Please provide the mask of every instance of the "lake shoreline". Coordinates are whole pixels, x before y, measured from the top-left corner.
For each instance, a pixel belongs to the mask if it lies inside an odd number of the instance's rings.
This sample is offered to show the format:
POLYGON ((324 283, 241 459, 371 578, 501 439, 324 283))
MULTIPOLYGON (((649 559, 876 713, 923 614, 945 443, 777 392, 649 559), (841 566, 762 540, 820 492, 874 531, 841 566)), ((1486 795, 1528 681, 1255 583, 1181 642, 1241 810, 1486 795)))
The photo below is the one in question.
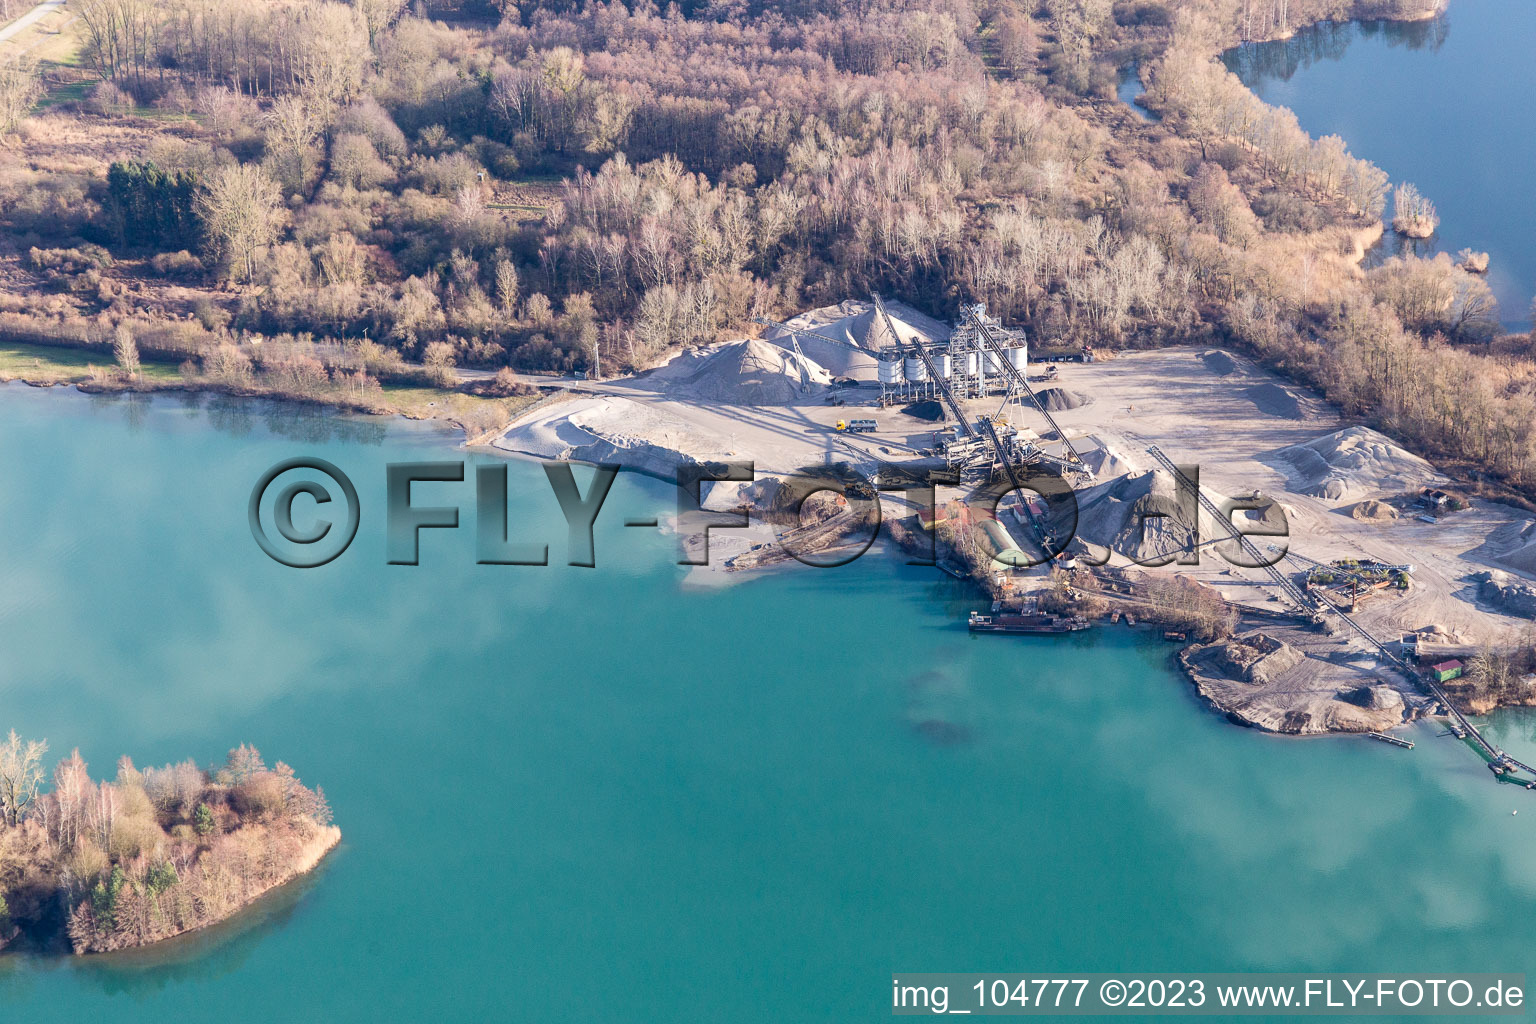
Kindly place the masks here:
POLYGON ((1353 8, 1337 15, 1291 26, 1284 30, 1248 38, 1238 38, 1213 55, 1219 57, 1222 52, 1236 46, 1288 41, 1307 30, 1323 24, 1342 24, 1352 22, 1382 21, 1409 24, 1430 21, 1445 13, 1451 0, 1429 0, 1429 5, 1425 10, 1413 13, 1398 15, 1383 13, 1375 5, 1378 0, 1354 0, 1353 8))
POLYGON ((267 885, 230 909, 223 915, 200 923, 193 927, 154 938, 150 942, 109 950, 77 950, 70 953, 71 957, 107 961, 156 949, 166 943, 193 936, 226 923, 315 871, 340 844, 343 837, 339 826, 329 825, 321 828, 302 849, 288 876, 267 885))
POLYGON ((1483 0, 1446 1, 1434 14, 1394 18, 1356 6, 1357 18, 1320 20, 1285 37, 1235 41, 1221 52, 1222 63, 1267 104, 1291 110, 1310 137, 1340 136, 1351 150, 1387 172, 1395 186, 1409 184, 1434 204, 1434 230, 1426 220, 1413 234, 1392 230, 1393 204, 1389 195, 1382 238, 1367 254, 1363 266, 1374 269, 1398 257, 1448 258, 1451 264, 1479 277, 1499 306, 1492 315, 1499 333, 1521 335, 1528 333, 1536 259, 1527 243, 1532 222, 1514 179, 1500 169, 1527 165, 1535 148, 1521 132, 1480 132, 1470 129, 1466 112, 1475 109, 1491 124, 1518 124, 1521 110, 1517 97, 1529 92, 1533 78, 1524 68, 1503 76, 1493 68, 1509 63, 1532 24, 1526 8, 1483 0), (1442 73, 1447 77, 1443 89, 1424 84, 1442 73))
POLYGON ((487 447, 477 439, 499 433, 505 428, 495 427, 471 437, 465 424, 451 414, 425 413, 397 407, 383 408, 368 403, 337 397, 302 396, 284 392, 234 386, 213 382, 178 381, 174 382, 100 382, 88 380, 65 380, 21 374, 0 374, 0 384, 19 384, 41 390, 60 388, 87 395, 107 397, 129 395, 164 396, 179 394, 213 395, 294 406, 347 414, 440 423, 459 432, 461 438, 455 447, 487 447))
MULTIPOLYGON (((436 420, 451 424, 463 432, 463 447, 496 447, 490 442, 546 402, 544 397, 511 412, 509 420, 493 426, 467 423, 468 418, 450 409, 426 411, 389 403, 363 397, 351 398, 344 395, 297 395, 279 390, 183 379, 171 381, 127 380, 88 376, 0 371, 0 383, 16 380, 36 388, 70 384, 89 394, 177 392, 203 392, 264 399, 380 416, 399 416, 414 420, 436 420)), ((1444 12, 1450 0, 1431 0, 1426 10, 1404 15, 1384 15, 1372 7, 1374 0, 1356 0, 1350 12, 1248 39, 1223 40, 1214 58, 1237 46, 1284 41, 1311 27, 1327 23, 1380 20, 1407 23, 1430 21, 1444 12)), ((1385 235, 1385 223, 1350 228, 1349 237, 1354 263, 1361 264, 1385 235)), ((456 389, 438 389, 444 402, 461 393, 456 389)), ((65 352, 95 351, 74 346, 45 346, 65 352)), ((1151 108, 1137 107, 1142 113, 1161 114, 1151 108)))
MULTIPOLYGON (((587 1016, 648 1020, 635 973, 663 956, 678 972, 741 972, 752 985, 774 985, 809 955, 838 967, 825 996, 816 988, 747 1020, 873 1015, 867 984, 881 961, 934 959, 987 963, 1011 950, 1033 960, 1089 968, 1107 955, 1097 936, 1120 931, 1168 956, 1244 969, 1268 961, 1324 971, 1332 962, 1385 970, 1416 957, 1495 963, 1520 923, 1419 927, 1424 899, 1404 899, 1405 886, 1464 877, 1476 898, 1524 910, 1528 873, 1499 869, 1529 828, 1530 793, 1487 784, 1489 772, 1421 722, 1415 751, 1364 740, 1300 746, 1219 722, 1167 666, 1173 646, 1142 630, 1097 630, 1060 644, 1033 638, 970 638, 951 582, 901 567, 899 558, 852 565, 831 575, 778 573, 749 589, 679 588, 673 545, 622 527, 622 516, 666 513, 667 491, 640 479, 615 484, 598 570, 476 568, 437 530, 419 569, 387 569, 381 518, 367 515, 361 546, 325 569, 297 572, 266 566, 239 520, 251 468, 288 452, 297 442, 268 433, 223 434, 178 408, 179 398, 149 402, 162 413, 129 422, 127 403, 16 393, 3 409, 14 465, 8 506, 13 569, 68 589, 9 614, 12 635, 74 650, 67 675, 21 661, 8 692, 16 715, 60 736, 67 726, 97 762, 129 744, 157 752, 191 749, 198 735, 236 728, 313 764, 346 824, 344 841, 309 874, 219 926, 131 954, 15 959, 0 967, 0 998, 17 1019, 151 1022, 219 1005, 233 1021, 270 1019, 277 1004, 306 1020, 495 1018, 508 987, 528 979, 527 1013, 563 1019, 573 1005, 544 981, 574 990, 588 961, 640 965, 589 991, 587 1016), (144 656, 142 681, 111 678, 123 644, 143 631, 126 615, 84 618, 116 605, 150 572, 179 584, 151 612, 172 623, 166 641, 187 655, 144 656), (1006 889, 981 923, 935 910, 1014 872, 1040 880, 1006 889), (54 548, 17 514, 56 480, 57 504, 43 510, 82 536, 54 548), (119 494, 112 531, 51 510, 77 507, 77 494, 119 494), (1172 924, 1121 898, 1138 886, 1171 892, 1182 910, 1172 924), (423 934, 401 939, 401 883, 433 909, 423 934), (1065 891, 1091 914, 1085 926, 1040 912, 1039 891, 1065 891), (189 510, 163 544, 147 525, 169 499, 189 510), (1132 749, 1131 784, 1081 767, 1132 749), (1259 916, 1234 923, 1224 893, 1247 892, 1259 916), (215 577, 257 598, 229 606, 203 582, 215 577), (554 632, 603 608, 602 626, 572 637, 554 632), (182 723, 171 730, 141 709, 174 706, 182 723), (140 539, 113 562, 100 558, 123 532, 140 539), (80 453, 62 466, 50 455, 49 438, 80 453), (125 486, 132 480, 165 481, 154 495, 125 486), (172 470, 207 466, 183 487, 172 470), (958 838, 950 822, 984 822, 958 838), (854 892, 849 913, 825 912, 854 892)), ((390 461, 440 458, 404 423, 380 447, 341 441, 315 450, 365 480, 390 461)), ((512 521, 558 544, 566 525, 538 472, 508 491, 512 521)), ((1526 716, 1499 717, 1501 745, 1530 758, 1526 716)))

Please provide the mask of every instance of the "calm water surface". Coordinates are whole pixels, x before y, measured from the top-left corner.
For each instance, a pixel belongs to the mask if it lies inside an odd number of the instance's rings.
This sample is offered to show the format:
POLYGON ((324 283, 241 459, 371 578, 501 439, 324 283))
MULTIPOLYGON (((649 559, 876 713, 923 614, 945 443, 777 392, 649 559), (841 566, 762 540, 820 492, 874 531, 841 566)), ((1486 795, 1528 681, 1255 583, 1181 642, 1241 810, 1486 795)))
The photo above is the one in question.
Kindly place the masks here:
MULTIPOLYGON (((1169 648, 1112 628, 1069 639, 971 638, 955 624, 970 604, 948 578, 873 555, 840 570, 802 570, 721 590, 685 584, 669 536, 620 526, 624 517, 664 512, 673 496, 654 481, 621 475, 599 521, 596 570, 474 566, 471 485, 418 485, 418 502, 463 503, 465 530, 426 532, 419 568, 383 564, 383 465, 393 460, 456 457, 443 433, 229 402, 98 398, 14 387, 0 389, 0 724, 49 739, 57 756, 76 744, 98 773, 126 752, 143 765, 191 756, 206 763, 246 740, 325 787, 347 839, 319 872, 230 925, 130 957, 0 959, 0 1012, 7 1021, 323 1020, 836 1021, 885 1019, 891 970, 1520 970, 1528 966, 1536 909, 1536 798, 1493 781, 1468 749, 1425 728, 1412 752, 1360 740, 1282 740, 1233 727, 1202 707, 1168 666, 1169 648), (319 571, 286 570, 259 553, 244 523, 250 485, 275 460, 317 454, 350 472, 363 497, 363 528, 349 553, 319 571), (943 721, 952 742, 935 743, 914 722, 943 721)), ((537 467, 513 465, 514 519, 564 561, 564 523, 537 467)), ((1506 716, 1492 730, 1510 751, 1536 759, 1530 718, 1506 716)))
POLYGON ((1514 0, 1451 0, 1445 15, 1423 23, 1362 22, 1313 26, 1284 41, 1240 47, 1226 54, 1226 63, 1266 101, 1294 109, 1303 128, 1315 136, 1338 133, 1356 155, 1375 162, 1397 182, 1412 181, 1436 204, 1442 220, 1437 236, 1415 244, 1389 235, 1385 251, 1416 244, 1423 253, 1469 248, 1491 253, 1490 283, 1501 304, 1501 319, 1514 326, 1528 323, 1536 276, 1536 205, 1532 198, 1531 168, 1536 165, 1536 114, 1531 101, 1536 92, 1536 4, 1514 0))

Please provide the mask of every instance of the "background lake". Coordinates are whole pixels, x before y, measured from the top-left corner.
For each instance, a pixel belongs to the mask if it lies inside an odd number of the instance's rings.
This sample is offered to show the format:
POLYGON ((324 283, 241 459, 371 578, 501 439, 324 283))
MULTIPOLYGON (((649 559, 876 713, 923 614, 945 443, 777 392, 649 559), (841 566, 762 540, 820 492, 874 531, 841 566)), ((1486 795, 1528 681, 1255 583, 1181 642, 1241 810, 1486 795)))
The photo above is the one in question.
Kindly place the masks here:
POLYGON ((1536 94, 1536 61, 1531 58, 1536 35, 1536 4, 1496 0, 1450 0, 1448 11, 1432 21, 1413 23, 1377 22, 1326 23, 1306 28, 1288 40, 1242 46, 1225 54, 1226 64, 1265 101, 1293 109, 1303 128, 1315 137, 1338 133, 1355 155, 1379 165, 1396 183, 1413 182, 1435 203, 1442 221, 1436 237, 1416 243, 1389 232, 1378 257, 1411 245, 1424 254, 1468 248, 1491 253, 1490 283, 1500 303, 1504 323, 1528 330, 1532 295, 1536 288, 1536 202, 1532 198, 1530 169, 1536 165, 1532 96, 1536 94))
MULTIPOLYGON (((718 589, 686 585, 671 536, 621 526, 624 517, 667 512, 674 495, 656 481, 621 474, 599 520, 596 570, 564 567, 564 524, 539 467, 513 463, 513 522, 552 545, 550 568, 475 566, 471 483, 418 485, 417 502, 463 505, 463 529, 424 533, 420 567, 385 566, 382 514, 386 462, 460 457, 443 431, 228 400, 104 398, 10 386, 0 390, 0 725, 51 741, 50 763, 77 745, 98 774, 127 752, 141 765, 191 757, 208 764, 244 740, 324 786, 347 838, 319 872, 231 924, 150 951, 85 959, 0 958, 0 1013, 12 1021, 619 1020, 837 1021, 885 1019, 891 970, 1522 970, 1528 962, 1536 895, 1536 798, 1495 782, 1469 749, 1425 726, 1413 751, 1352 739, 1286 740, 1234 727, 1208 710, 1169 666, 1171 647, 1117 627, 1068 638, 970 637, 958 623, 973 603, 948 577, 874 554, 839 570, 802 569, 718 589), (322 570, 294 571, 268 560, 251 541, 244 508, 252 483, 276 460, 316 454, 347 470, 362 493, 362 529, 351 550, 322 570)), ((1512 753, 1536 759, 1531 718, 1505 715, 1490 730, 1512 753)))

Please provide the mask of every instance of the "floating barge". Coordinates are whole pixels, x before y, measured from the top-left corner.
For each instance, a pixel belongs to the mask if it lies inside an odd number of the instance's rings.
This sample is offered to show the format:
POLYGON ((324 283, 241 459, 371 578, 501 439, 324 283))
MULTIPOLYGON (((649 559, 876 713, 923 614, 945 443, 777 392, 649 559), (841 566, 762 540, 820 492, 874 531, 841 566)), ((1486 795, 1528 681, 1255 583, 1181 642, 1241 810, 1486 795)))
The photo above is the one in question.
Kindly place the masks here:
POLYGON ((987 614, 971 612, 967 628, 974 633, 997 633, 1023 635, 1057 634, 1083 630, 1089 627, 1089 621, 1082 617, 1047 614, 987 614))
POLYGON ((937 568, 948 575, 958 580, 965 580, 969 579, 968 573, 951 561, 946 560, 942 560, 937 563, 937 568))

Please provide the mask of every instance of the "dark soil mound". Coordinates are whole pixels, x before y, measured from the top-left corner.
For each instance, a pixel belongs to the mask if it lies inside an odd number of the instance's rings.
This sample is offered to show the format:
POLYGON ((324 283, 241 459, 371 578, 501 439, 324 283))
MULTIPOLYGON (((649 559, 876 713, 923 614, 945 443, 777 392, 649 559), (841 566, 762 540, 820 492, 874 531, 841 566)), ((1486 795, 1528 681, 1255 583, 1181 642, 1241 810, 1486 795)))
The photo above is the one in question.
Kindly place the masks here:
POLYGON ((945 419, 945 411, 943 405, 937 400, 926 400, 911 404, 903 408, 902 413, 925 421, 938 422, 945 419))
POLYGON ((1091 401, 1089 397, 1079 393, 1062 388, 1049 388, 1038 393, 1037 398, 1047 410, 1054 412, 1079 408, 1091 401))
POLYGON ((1246 388, 1243 393, 1262 411, 1270 415, 1291 419, 1303 419, 1303 411, 1297 398, 1293 393, 1277 384, 1270 382, 1246 388))
POLYGON ((1236 370, 1237 365, 1230 355, 1217 349, 1204 353, 1201 357, 1207 368, 1212 372, 1219 375, 1228 375, 1236 370))

